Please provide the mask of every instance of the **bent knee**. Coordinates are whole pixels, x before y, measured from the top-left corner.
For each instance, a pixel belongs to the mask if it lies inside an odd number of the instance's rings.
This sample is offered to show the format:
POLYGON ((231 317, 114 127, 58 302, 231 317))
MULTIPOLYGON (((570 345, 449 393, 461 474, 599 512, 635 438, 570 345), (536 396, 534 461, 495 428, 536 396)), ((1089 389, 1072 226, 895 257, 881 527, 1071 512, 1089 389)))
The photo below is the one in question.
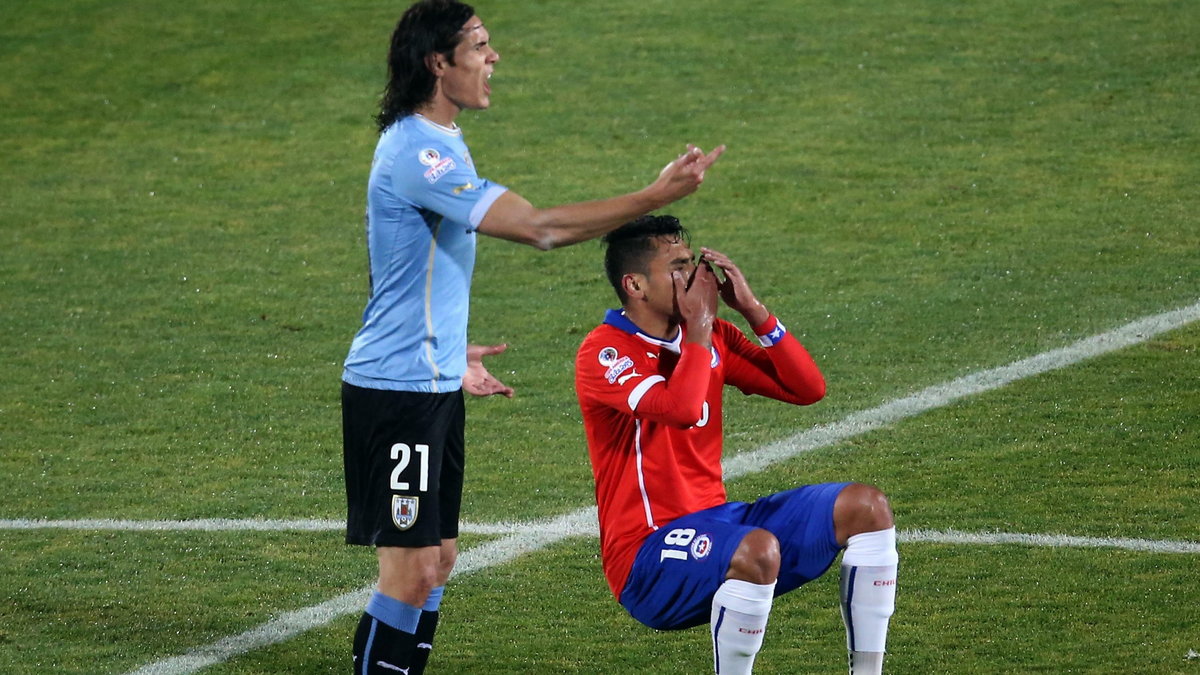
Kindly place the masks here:
POLYGON ((844 499, 848 502, 847 507, 855 511, 859 516, 880 526, 877 530, 893 526, 893 514, 886 494, 873 485, 853 483, 842 492, 838 499, 839 503, 844 499))
POLYGON ((887 529, 894 526, 894 517, 887 496, 875 486, 853 482, 838 495, 834 510, 834 519, 839 541, 843 543, 851 536, 862 533, 887 529))
POLYGON ((769 531, 762 529, 755 529, 746 535, 741 541, 732 558, 726 578, 742 580, 758 584, 767 584, 775 582, 778 577, 781 557, 778 539, 769 531))

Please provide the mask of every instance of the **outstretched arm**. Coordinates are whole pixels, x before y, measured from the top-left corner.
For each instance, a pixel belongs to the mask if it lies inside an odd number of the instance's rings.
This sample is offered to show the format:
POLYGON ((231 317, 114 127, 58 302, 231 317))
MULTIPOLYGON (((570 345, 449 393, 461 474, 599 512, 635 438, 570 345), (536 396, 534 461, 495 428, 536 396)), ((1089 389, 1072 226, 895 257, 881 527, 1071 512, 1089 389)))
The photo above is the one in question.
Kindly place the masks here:
POLYGON ((521 196, 510 190, 501 195, 489 209, 478 227, 480 233, 548 250, 595 238, 639 216, 672 203, 695 192, 703 181, 706 171, 725 150, 723 145, 706 154, 698 147, 689 145, 686 152, 667 165, 653 183, 639 191, 601 200, 576 203, 541 209, 534 206, 521 196))
POLYGON ((514 392, 513 388, 509 387, 490 374, 482 362, 483 356, 498 354, 508 349, 506 344, 485 346, 468 344, 467 349, 467 370, 463 377, 463 389, 468 393, 479 397, 500 394, 512 399, 514 392))

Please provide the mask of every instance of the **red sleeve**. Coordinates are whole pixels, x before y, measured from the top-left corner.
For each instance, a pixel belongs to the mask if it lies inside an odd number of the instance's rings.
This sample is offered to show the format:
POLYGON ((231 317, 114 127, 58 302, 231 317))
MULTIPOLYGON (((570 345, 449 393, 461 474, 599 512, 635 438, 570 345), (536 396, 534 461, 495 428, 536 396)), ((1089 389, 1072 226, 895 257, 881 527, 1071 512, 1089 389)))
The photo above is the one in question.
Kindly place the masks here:
POLYGON ((679 360, 669 378, 659 375, 657 359, 648 358, 645 349, 634 344, 622 343, 609 334, 594 340, 591 335, 581 346, 576 363, 576 386, 581 405, 598 405, 641 418, 682 428, 693 426, 702 418, 704 400, 711 375, 710 352, 701 345, 684 342, 679 360))
MULTIPOLYGON (((747 394, 760 395, 799 405, 808 405, 818 401, 825 396, 825 382, 822 374, 804 347, 790 332, 785 332, 769 347, 756 346, 731 324, 725 323, 721 326, 730 357, 726 372, 726 381, 747 394)), ((766 335, 780 325, 773 315, 761 326, 754 327, 755 335, 766 335)))
POLYGON ((711 352, 703 346, 695 343, 684 343, 681 349, 681 356, 670 378, 659 382, 646 388, 636 406, 635 413, 637 417, 682 428, 694 426, 703 416, 703 405, 708 388, 711 369, 711 352))

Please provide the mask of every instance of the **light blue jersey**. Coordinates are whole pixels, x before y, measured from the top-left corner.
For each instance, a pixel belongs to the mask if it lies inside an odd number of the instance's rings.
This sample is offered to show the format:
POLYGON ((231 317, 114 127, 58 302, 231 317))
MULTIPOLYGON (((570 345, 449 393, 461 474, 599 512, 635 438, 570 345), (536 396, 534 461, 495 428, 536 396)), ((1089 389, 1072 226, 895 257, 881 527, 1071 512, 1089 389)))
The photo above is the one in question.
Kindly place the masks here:
POLYGON ((422 392, 447 392, 459 389, 465 372, 469 295, 475 257, 476 229, 491 205, 507 188, 478 177, 460 129, 444 127, 417 115, 408 115, 386 129, 378 142, 369 179, 367 202, 367 241, 369 257, 371 292, 363 316, 363 325, 354 338, 344 366, 343 380, 357 387, 422 392))

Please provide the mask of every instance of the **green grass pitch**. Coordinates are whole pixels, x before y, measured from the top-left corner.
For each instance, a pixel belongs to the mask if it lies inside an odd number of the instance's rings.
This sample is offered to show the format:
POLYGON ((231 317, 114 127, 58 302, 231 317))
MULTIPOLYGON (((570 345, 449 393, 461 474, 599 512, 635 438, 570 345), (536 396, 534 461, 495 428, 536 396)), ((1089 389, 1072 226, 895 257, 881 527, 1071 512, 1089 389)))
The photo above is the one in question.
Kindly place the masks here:
MULTIPOLYGON (((957 378, 1072 344, 1137 319, 1200 302, 1200 11, 1192 0, 947 2, 943 0, 535 2, 475 3, 502 57, 493 80, 493 109, 460 116, 480 172, 544 206, 637 189, 688 142, 729 147, 698 194, 669 209, 692 229, 695 243, 724 250, 740 262, 760 296, 807 345, 829 378, 828 399, 806 409, 729 396, 727 453, 734 456, 957 378)), ((366 295, 362 210, 388 35, 405 2, 9 2, 0 15, 0 518, 9 523, 48 520, 340 519, 343 508, 337 380, 366 295)), ((1200 324, 1191 323, 1136 344, 856 435, 730 482, 731 497, 744 500, 813 480, 854 480, 878 484, 892 497, 899 529, 1046 535, 1058 545, 906 542, 887 670, 898 673, 1200 673, 1199 554, 1068 545, 1071 537, 1200 543, 1200 324)), ((0 528, 0 673, 126 673, 215 644, 372 583, 372 554, 343 545, 338 530, 198 532, 24 528, 0 528)), ((594 242, 549 253, 481 239, 472 310, 472 339, 511 344, 491 365, 518 397, 469 402, 466 521, 481 524, 553 518, 591 504, 591 482, 570 370, 576 345, 611 304, 594 242)), ((703 629, 663 635, 637 626, 607 595, 593 538, 581 535, 453 579, 431 673, 707 673, 710 647, 703 629)), ((758 673, 834 673, 845 667, 835 579, 826 577, 777 602, 758 673)), ((221 657, 204 674, 345 673, 355 616, 345 614, 282 642, 221 657)), ((500 535, 465 534, 464 552, 500 535)))

